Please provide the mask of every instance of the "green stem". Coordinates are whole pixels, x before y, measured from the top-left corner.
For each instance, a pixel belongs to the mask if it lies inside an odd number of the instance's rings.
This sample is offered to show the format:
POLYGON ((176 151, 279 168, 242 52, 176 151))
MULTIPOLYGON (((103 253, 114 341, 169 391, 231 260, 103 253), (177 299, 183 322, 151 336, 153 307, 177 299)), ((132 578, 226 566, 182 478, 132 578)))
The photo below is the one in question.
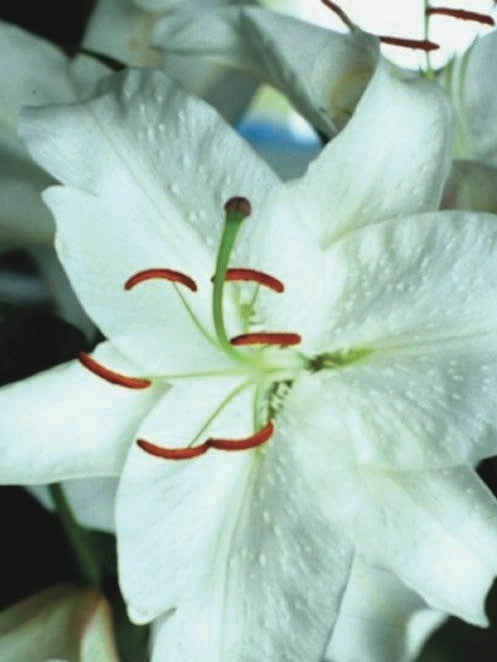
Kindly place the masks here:
POLYGON ((88 583, 98 588, 100 587, 101 581, 100 570, 87 539, 85 532, 75 519, 64 494, 63 489, 60 483, 53 483, 48 486, 49 492, 69 543, 78 563, 82 575, 88 583))
MULTIPOLYGON (((431 80, 435 80, 435 74, 432 67, 431 62, 431 58, 430 51, 425 51, 426 62, 426 66, 425 77, 431 80)), ((424 39, 427 40, 429 39, 429 25, 430 17, 426 11, 429 6, 429 0, 424 0, 424 39)))

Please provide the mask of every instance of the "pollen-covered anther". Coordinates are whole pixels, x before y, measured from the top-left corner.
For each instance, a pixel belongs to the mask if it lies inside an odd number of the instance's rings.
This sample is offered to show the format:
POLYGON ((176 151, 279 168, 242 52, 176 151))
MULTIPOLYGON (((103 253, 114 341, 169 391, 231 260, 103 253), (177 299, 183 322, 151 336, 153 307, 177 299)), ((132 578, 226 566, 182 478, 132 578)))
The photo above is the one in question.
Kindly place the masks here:
POLYGON ((197 291, 197 286, 195 282, 192 278, 181 272, 175 270, 164 268, 150 268, 136 273, 127 280, 124 285, 124 289, 128 291, 140 283, 150 280, 157 279, 162 279, 181 284, 193 291, 197 291))
POLYGON ((274 424, 270 421, 261 429, 252 435, 244 438, 235 439, 223 438, 210 438, 205 442, 210 447, 215 449, 228 451, 245 450, 251 449, 259 446, 267 442, 272 436, 274 432, 274 424))
POLYGON ((132 389, 143 389, 148 387, 152 384, 151 380, 142 378, 130 377, 109 369, 97 362, 89 355, 83 352, 80 352, 77 357, 81 364, 93 373, 108 382, 117 385, 132 389))
POLYGON ((298 333, 278 332, 255 332, 239 335, 231 338, 230 343, 235 346, 252 345, 264 344, 267 345, 293 346, 301 343, 302 338, 298 333))
POLYGON ((233 451, 248 450, 259 446, 267 442, 272 436, 274 432, 274 424, 270 421, 261 429, 252 435, 244 438, 210 438, 200 445, 196 446, 177 448, 167 448, 153 444, 143 439, 138 439, 137 444, 142 450, 149 454, 163 459, 176 460, 186 460, 195 458, 206 453, 209 448, 213 448, 218 450, 233 451))
POLYGON ((264 272, 246 268, 228 268, 226 272, 225 281, 247 281, 254 282, 280 293, 284 292, 284 284, 276 278, 264 272))
POLYGON ((409 48, 415 50, 421 50, 428 52, 439 49, 440 48, 439 44, 433 42, 425 39, 421 40, 411 39, 385 35, 378 35, 380 42, 401 47, 409 48))
POLYGON ((492 26, 495 26, 495 21, 490 15, 472 11, 447 7, 428 7, 424 10, 427 16, 436 14, 450 16, 459 19, 473 21, 492 26))
POLYGON ((137 445, 148 454, 165 459, 176 460, 183 460, 192 459, 205 453, 211 446, 206 442, 197 446, 177 448, 168 448, 156 445, 142 439, 137 439, 137 445))

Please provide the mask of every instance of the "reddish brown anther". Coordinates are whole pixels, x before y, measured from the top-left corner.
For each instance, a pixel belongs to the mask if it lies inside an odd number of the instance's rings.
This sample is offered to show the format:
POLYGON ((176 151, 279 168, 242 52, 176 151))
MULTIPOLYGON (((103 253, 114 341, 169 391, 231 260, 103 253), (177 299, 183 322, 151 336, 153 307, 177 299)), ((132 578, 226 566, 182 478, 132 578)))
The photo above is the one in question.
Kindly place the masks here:
POLYGON ((240 196, 234 196, 227 201, 224 206, 225 211, 228 212, 236 213, 242 216, 247 217, 251 214, 251 205, 248 199, 244 197, 240 196))
POLYGON ((426 39, 422 40, 418 40, 384 35, 378 35, 379 40, 383 43, 417 50, 421 50, 428 52, 439 49, 439 45, 426 39))
POLYGON ((477 12, 460 9, 445 7, 428 7, 424 10, 427 16, 438 14, 449 16, 460 19, 465 20, 473 21, 492 26, 495 25, 494 19, 489 15, 477 12))
POLYGON ((232 451, 247 450, 257 447, 265 443, 270 439, 274 432, 274 426, 272 422, 268 422, 263 428, 252 435, 244 438, 233 439, 217 438, 210 438, 198 446, 178 448, 167 448, 153 444, 145 440, 141 439, 137 440, 138 446, 147 453, 159 458, 174 460, 183 460, 192 459, 206 453, 209 448, 214 448, 218 450, 232 451))
POLYGON ((206 443, 211 447, 220 450, 230 451, 245 450, 251 449, 261 445, 268 441, 274 433, 274 425, 270 420, 266 426, 252 435, 245 438, 234 439, 216 438, 209 438, 206 443))
POLYGON ((230 344, 237 346, 258 344, 281 345, 290 346, 300 344, 302 339, 300 335, 296 333, 278 332, 256 332, 252 333, 248 333, 237 336, 230 339, 230 344))
POLYGON ((83 352, 80 352, 77 357, 83 366, 98 376, 110 383, 133 389, 144 389, 151 385, 151 381, 148 379, 132 377, 126 376, 120 373, 111 370, 105 367, 96 361, 89 355, 83 352))
POLYGON ((210 447, 207 442, 205 442, 199 446, 179 448, 167 448, 156 445, 140 438, 137 442, 138 446, 147 453, 160 458, 174 460, 183 460, 195 458, 205 453, 210 447))
POLYGON ((225 281, 248 281, 255 282, 271 289, 279 293, 284 292, 284 284, 274 277, 261 271, 245 268, 228 268, 226 272, 225 281))
POLYGON ((194 280, 181 272, 175 270, 164 268, 151 268, 136 273, 127 280, 124 285, 125 290, 130 290, 138 284, 153 279, 162 279, 179 283, 193 291, 197 291, 197 286, 194 280))

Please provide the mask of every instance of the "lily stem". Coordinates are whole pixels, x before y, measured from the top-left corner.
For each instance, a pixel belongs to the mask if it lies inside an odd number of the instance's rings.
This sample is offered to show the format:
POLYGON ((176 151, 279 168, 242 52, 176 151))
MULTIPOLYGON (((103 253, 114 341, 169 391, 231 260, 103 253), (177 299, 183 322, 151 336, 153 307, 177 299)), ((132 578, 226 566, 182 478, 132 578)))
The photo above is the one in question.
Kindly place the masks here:
POLYGON ((88 583, 97 588, 100 588, 101 582, 101 575, 99 566, 94 556, 86 535, 85 531, 77 522, 66 499, 61 483, 53 483, 48 486, 49 492, 68 541, 76 559, 82 576, 88 583))

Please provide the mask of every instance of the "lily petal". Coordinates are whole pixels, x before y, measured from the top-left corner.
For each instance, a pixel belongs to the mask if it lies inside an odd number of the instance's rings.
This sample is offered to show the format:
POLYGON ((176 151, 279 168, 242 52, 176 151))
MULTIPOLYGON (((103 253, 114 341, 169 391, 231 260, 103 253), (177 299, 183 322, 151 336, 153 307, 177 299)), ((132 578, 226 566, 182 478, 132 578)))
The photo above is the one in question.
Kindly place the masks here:
POLYGON ((376 225, 350 235, 330 249, 328 335, 322 337, 322 350, 335 357, 336 369, 321 372, 329 416, 328 431, 337 444, 353 445, 358 462, 400 468, 437 467, 476 462, 497 452, 495 431, 497 338, 497 264, 495 260, 497 229, 494 216, 467 212, 445 212, 421 215, 376 225))
POLYGON ((442 208, 449 209, 461 209, 497 213, 497 167, 476 161, 462 160, 454 160, 452 166, 449 177, 445 185, 444 193, 442 201, 442 208))
POLYGON ((16 604, 0 613, 0 656, 5 662, 27 660, 78 660, 82 662, 118 662, 118 654, 114 640, 111 609, 103 595, 92 589, 83 590, 69 584, 61 584, 52 587, 16 604))
POLYGON ((387 568, 418 593, 434 608, 454 614, 471 623, 483 626, 488 624, 484 611, 483 598, 497 573, 497 507, 492 494, 471 468, 461 466, 451 469, 427 472, 392 472, 369 470, 361 470, 361 480, 364 490, 364 503, 353 524, 354 532, 352 536, 368 563, 387 568))
MULTIPOLYGON (((98 0, 88 22, 83 39, 83 45, 87 48, 109 55, 130 66, 155 67, 164 71, 188 90, 203 98, 219 110, 228 121, 236 121, 245 110, 258 85, 253 79, 206 61, 184 56, 169 54, 165 55, 154 38, 156 24, 160 22, 168 26, 175 24, 179 17, 187 22, 200 13, 212 9, 212 2, 189 3, 184 0, 180 3, 174 0, 146 0, 131 3, 120 0, 98 0)), ((227 4, 229 0, 219 1, 213 4, 227 4)))
MULTIPOLYGON (((174 609, 159 627, 155 659, 160 660, 160 651, 167 650, 168 660, 179 662, 188 659, 227 660, 251 658, 264 659, 318 659, 322 654, 338 610, 350 560, 350 547, 340 528, 329 520, 332 501, 323 485, 323 476, 333 474, 328 444, 309 443, 302 430, 283 414, 276 422, 276 435, 258 450, 234 452, 211 450, 196 459, 179 463, 150 457, 133 448, 127 461, 118 496, 117 517, 121 585, 132 619, 142 622, 174 609)), ((171 428, 161 433, 170 439, 188 438, 213 407, 214 392, 219 400, 232 384, 210 380, 209 385, 196 382, 169 392, 144 425, 154 432, 167 421, 171 428), (185 396, 195 405, 185 413, 185 396)), ((244 434, 252 423, 246 394, 224 410, 217 423, 219 431, 244 434)))
POLYGON ((497 134, 495 126, 495 118, 497 111, 497 104, 493 82, 497 71, 497 31, 493 31, 474 42, 462 56, 456 56, 443 70, 438 80, 447 90, 456 112, 455 137, 454 151, 457 158, 466 159, 473 159, 497 166, 497 134))
POLYGON ((39 105, 56 101, 62 102, 73 99, 75 92, 68 73, 68 61, 63 52, 48 42, 8 23, 0 22, 0 51, 2 55, 0 63, 0 84, 2 91, 2 107, 0 115, 0 169, 2 173, 0 180, 0 216, 2 224, 2 246, 20 246, 29 243, 48 242, 53 233, 53 222, 50 214, 41 202, 40 193, 53 180, 35 164, 17 136, 18 114, 23 105, 39 105))
POLYGON ((234 195, 246 195, 257 210, 269 192, 279 180, 206 103, 189 96, 160 72, 134 71, 109 79, 105 95, 78 106, 29 110, 21 131, 36 159, 67 186, 50 189, 44 196, 57 219, 57 252, 82 303, 106 336, 111 337, 119 349, 155 374, 191 370, 191 365, 206 369, 225 360, 191 321, 192 312, 206 329, 212 331, 210 307, 211 278, 224 219, 223 204, 234 195), (195 279, 199 291, 182 293, 183 301, 171 283, 150 282, 125 293, 124 282, 140 270, 161 267, 177 270, 195 279))
MULTIPOLYGON (((101 478, 67 480, 62 483, 64 494, 74 515, 80 525, 88 528, 105 531, 111 533, 115 532, 114 513, 114 504, 117 488, 117 479, 106 477, 101 478)), ((54 508, 48 489, 45 485, 35 485, 26 487, 28 491, 41 502, 44 507, 50 510, 54 508)))
MULTIPOLYGON (((141 420, 164 391, 164 386, 154 386, 138 391, 110 384, 83 367, 79 361, 71 361, 0 389, 2 415, 0 423, 0 450, 2 458, 0 480, 4 484, 48 483, 65 479, 89 476, 110 476, 119 474, 129 448, 130 441, 141 420)), ((132 374, 136 366, 127 361, 108 343, 102 343, 93 354, 94 359, 125 374, 132 374)))
POLYGON ((171 53, 203 57, 222 64, 236 67, 268 82, 284 93, 308 120, 327 135, 334 135, 348 118, 375 68, 378 56, 378 44, 375 38, 362 32, 345 35, 303 22, 295 18, 255 7, 223 7, 219 9, 175 21, 165 19, 157 24, 154 33, 154 43, 171 53))
POLYGON ((320 154, 311 164, 306 175, 288 186, 288 194, 312 233, 317 237, 323 247, 327 247, 339 237, 354 229, 392 218, 436 209, 440 202, 444 183, 449 170, 452 144, 450 108, 443 92, 434 84, 420 80, 399 80, 381 63, 358 104, 354 114, 347 126, 320 154))
POLYGON ((325 660, 345 662, 386 662, 405 662, 416 659, 427 639, 446 617, 443 613, 429 609, 421 597, 409 589, 392 574, 384 570, 369 566, 357 554, 354 560, 338 618, 331 640, 326 652, 325 660))

